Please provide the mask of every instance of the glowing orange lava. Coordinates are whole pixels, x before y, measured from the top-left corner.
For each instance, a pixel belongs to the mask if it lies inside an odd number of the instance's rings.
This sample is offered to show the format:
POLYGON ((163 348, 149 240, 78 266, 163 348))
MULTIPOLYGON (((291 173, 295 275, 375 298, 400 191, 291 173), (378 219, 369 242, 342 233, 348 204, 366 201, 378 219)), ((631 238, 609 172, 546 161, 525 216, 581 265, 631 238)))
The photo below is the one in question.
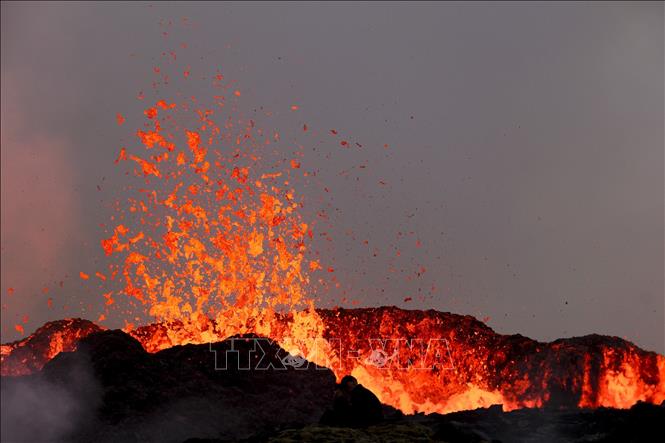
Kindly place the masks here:
POLYGON ((274 136, 265 135, 252 120, 242 121, 222 112, 227 110, 226 96, 218 91, 212 108, 201 107, 196 99, 191 98, 179 104, 159 99, 143 112, 147 121, 136 133, 139 149, 122 148, 118 160, 135 162, 134 174, 143 179, 136 197, 121 205, 112 234, 100 242, 105 253, 117 261, 109 270, 111 280, 122 277, 124 289, 118 295, 130 297, 141 304, 157 321, 192 320, 203 317, 236 324, 237 332, 276 311, 288 311, 310 305, 305 295, 310 272, 318 263, 305 263, 306 241, 312 237, 311 227, 302 220, 299 211, 300 204, 290 183, 293 162, 274 165, 272 171, 264 162, 263 157, 274 136), (216 123, 217 112, 222 123, 216 123))

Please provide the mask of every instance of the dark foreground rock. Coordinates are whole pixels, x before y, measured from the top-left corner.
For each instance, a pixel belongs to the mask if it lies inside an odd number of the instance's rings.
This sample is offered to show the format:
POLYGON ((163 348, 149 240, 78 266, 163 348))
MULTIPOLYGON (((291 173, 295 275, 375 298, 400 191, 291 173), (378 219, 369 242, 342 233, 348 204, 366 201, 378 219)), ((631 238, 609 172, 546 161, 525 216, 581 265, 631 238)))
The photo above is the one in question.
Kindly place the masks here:
POLYGON ((2 378, 2 441, 66 441, 123 442, 142 441, 179 442, 193 436, 231 440, 272 433, 288 427, 297 428, 317 422, 331 400, 335 379, 330 370, 294 358, 267 339, 254 336, 234 337, 215 344, 178 346, 153 354, 146 353, 138 341, 121 331, 116 330, 93 333, 81 340, 76 351, 61 353, 46 364, 41 372, 30 376, 2 378))
MULTIPOLYGON (((377 426, 372 426, 365 429, 335 428, 312 425, 297 429, 288 429, 268 435, 258 435, 245 441, 249 443, 267 441, 273 443, 316 442, 324 443, 343 442, 383 443, 388 442, 502 443, 551 443, 572 442, 581 443, 604 442, 608 443, 655 442, 662 438, 662 425, 665 421, 665 407, 641 402, 629 410, 622 410, 601 408, 593 410, 560 410, 526 409, 505 413, 498 407, 441 415, 437 414, 404 416, 377 426)), ((224 440, 189 439, 186 443, 218 443, 224 440)))

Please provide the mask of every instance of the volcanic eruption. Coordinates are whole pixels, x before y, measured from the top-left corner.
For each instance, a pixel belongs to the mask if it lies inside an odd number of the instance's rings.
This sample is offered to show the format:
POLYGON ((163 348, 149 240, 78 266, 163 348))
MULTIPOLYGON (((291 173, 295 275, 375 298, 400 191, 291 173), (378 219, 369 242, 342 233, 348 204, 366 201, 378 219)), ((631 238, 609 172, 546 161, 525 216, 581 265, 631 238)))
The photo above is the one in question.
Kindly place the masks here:
MULTIPOLYGON (((100 284, 107 309, 93 322, 76 317, 48 323, 24 339, 2 345, 2 376, 26 376, 38 373, 52 360, 51 372, 68 363, 63 355, 77 350, 80 343, 93 348, 106 338, 122 343, 141 364, 152 369, 174 364, 170 358, 199 356, 203 348, 180 346, 212 344, 250 334, 275 340, 275 350, 331 370, 338 380, 350 373, 388 405, 406 413, 448 413, 500 405, 505 412, 523 408, 630 408, 639 402, 659 404, 665 401, 665 356, 643 350, 622 338, 594 335, 541 342, 519 335, 500 335, 474 317, 436 311, 406 310, 391 306, 351 309, 318 307, 311 287, 326 284, 334 271, 311 248, 317 221, 305 219, 297 186, 310 177, 301 167, 302 147, 283 153, 279 131, 262 129, 255 119, 242 117, 236 105, 243 92, 218 71, 205 78, 214 92, 204 99, 168 92, 168 68, 176 70, 176 55, 168 52, 154 69, 157 84, 152 99, 139 95, 144 106, 143 121, 131 130, 133 138, 119 149, 116 164, 128 168, 126 196, 114 203, 116 211, 99 243, 108 260, 107 268, 81 271, 81 279, 100 284), (114 330, 101 337, 105 318, 119 316, 125 319, 124 335, 114 330), (137 312, 155 319, 151 324, 136 324, 137 312)), ((117 123, 127 128, 132 122, 118 113, 117 123)))

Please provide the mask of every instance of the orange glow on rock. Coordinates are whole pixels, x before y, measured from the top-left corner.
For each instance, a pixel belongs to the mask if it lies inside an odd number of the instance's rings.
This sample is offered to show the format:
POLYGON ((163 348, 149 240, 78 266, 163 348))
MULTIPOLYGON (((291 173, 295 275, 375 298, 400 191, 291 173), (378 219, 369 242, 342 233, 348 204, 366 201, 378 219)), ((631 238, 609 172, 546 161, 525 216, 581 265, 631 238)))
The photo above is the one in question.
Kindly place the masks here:
MULTIPOLYGON (((339 379, 349 373, 378 395, 381 401, 405 412, 445 413, 500 404, 504 410, 545 407, 605 407, 628 408, 640 400, 657 404, 665 400, 665 356, 644 351, 621 339, 592 335, 543 343, 517 335, 512 336, 497 334, 481 322, 471 317, 433 311, 410 311, 387 307, 378 308, 321 310, 309 308, 282 313, 270 309, 250 308, 250 304, 240 308, 217 312, 214 319, 198 313, 195 306, 184 307, 172 284, 163 296, 174 303, 161 306, 179 318, 138 327, 126 321, 125 331, 139 341, 148 352, 156 352, 176 345, 210 343, 240 333, 252 332, 275 340, 285 349, 292 350, 314 363, 331 368, 339 379)), ((100 328, 91 324, 82 326, 82 320, 62 320, 63 327, 51 333, 48 339, 53 345, 43 354, 35 354, 29 366, 17 359, 35 336, 52 327, 49 323, 24 340, 4 345, 2 351, 2 375, 30 374, 63 349, 71 349, 79 338, 100 328)), ((207 297, 206 292, 200 292, 197 297, 207 297)))

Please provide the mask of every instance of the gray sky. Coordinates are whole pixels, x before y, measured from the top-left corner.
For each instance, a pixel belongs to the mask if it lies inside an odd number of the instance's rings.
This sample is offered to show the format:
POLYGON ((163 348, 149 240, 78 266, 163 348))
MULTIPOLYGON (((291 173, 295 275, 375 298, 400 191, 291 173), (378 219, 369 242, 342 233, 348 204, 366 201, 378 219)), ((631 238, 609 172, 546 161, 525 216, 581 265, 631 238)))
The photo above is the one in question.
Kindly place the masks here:
MULTIPOLYGON (((115 123, 115 114, 139 115, 142 105, 135 98, 138 91, 149 89, 153 67, 163 48, 187 42, 183 63, 208 74, 218 67, 241 86, 246 113, 261 105, 276 112, 271 123, 288 135, 305 123, 323 133, 334 128, 364 148, 340 152, 338 142, 323 135, 306 140, 304 165, 331 188, 334 245, 317 244, 325 261, 334 265, 341 289, 322 296, 323 305, 337 305, 344 296, 368 306, 392 303, 405 308, 432 308, 483 317, 496 330, 546 340, 596 332, 624 337, 647 349, 664 353, 664 44, 662 3, 514 4, 480 3, 242 4, 2 3, 2 342, 19 337, 13 327, 27 314, 26 333, 51 319, 77 315, 94 319, 103 301, 99 289, 79 281, 78 272, 104 266, 99 224, 107 222, 125 175, 112 163, 126 135, 115 123), (175 22, 166 39, 159 24, 162 18, 175 22), (421 265, 427 269, 424 276, 408 279, 421 265), (301 107, 296 115, 288 109, 293 103, 301 107)), ((318 209, 316 192, 305 187, 306 216, 314 217, 318 209)), ((120 318, 111 318, 107 326, 121 326, 120 318)), ((190 93, 201 96, 210 92, 198 87, 190 93)))

